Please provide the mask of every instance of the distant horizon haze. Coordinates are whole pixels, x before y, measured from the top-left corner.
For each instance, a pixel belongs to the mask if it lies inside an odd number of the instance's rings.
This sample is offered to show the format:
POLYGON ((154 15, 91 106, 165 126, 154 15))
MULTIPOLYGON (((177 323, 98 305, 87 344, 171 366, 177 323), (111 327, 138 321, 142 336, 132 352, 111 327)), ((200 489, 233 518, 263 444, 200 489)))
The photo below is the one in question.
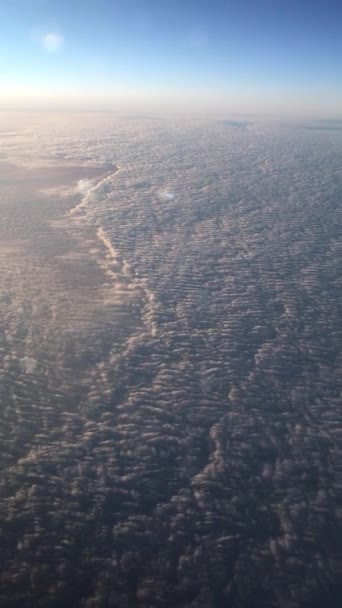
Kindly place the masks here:
POLYGON ((342 17, 342 6, 335 0, 308 2, 258 0, 260 2, 215 0, 209 4, 201 0, 176 1, 170 5, 149 0, 87 1, 86 6, 78 0, 45 1, 3 0, 0 11, 0 66, 1 76, 0 109, 76 109, 200 113, 250 113, 334 118, 341 115, 342 99, 342 44, 339 25, 342 17))

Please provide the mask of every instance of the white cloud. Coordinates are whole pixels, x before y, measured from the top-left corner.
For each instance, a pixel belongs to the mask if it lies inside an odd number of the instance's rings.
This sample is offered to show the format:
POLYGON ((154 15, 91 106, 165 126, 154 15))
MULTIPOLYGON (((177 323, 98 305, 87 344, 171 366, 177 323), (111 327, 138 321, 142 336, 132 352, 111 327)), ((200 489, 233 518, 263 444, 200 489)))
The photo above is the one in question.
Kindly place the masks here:
POLYGON ((175 194, 170 190, 162 190, 158 192, 158 195, 161 200, 167 201, 171 201, 175 198, 175 194))
POLYGON ((62 35, 58 33, 54 32, 49 32, 44 34, 41 39, 41 43, 43 47, 47 52, 52 53, 58 52, 62 50, 64 45, 64 39, 62 35))

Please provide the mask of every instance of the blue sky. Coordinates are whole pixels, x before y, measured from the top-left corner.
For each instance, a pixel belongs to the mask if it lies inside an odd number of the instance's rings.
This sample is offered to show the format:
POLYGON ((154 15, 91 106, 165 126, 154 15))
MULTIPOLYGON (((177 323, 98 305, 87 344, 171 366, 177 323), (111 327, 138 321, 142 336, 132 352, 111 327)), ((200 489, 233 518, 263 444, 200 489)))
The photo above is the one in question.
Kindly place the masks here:
POLYGON ((160 104, 184 106, 194 104, 215 110, 248 111, 305 111, 306 107, 318 112, 336 113, 342 102, 342 3, 331 0, 226 0, 175 0, 167 2, 158 0, 0 0, 0 58, 1 94, 3 101, 14 99, 19 103, 34 99, 46 101, 52 98, 77 103, 82 100, 102 107, 125 103, 146 106, 160 104))

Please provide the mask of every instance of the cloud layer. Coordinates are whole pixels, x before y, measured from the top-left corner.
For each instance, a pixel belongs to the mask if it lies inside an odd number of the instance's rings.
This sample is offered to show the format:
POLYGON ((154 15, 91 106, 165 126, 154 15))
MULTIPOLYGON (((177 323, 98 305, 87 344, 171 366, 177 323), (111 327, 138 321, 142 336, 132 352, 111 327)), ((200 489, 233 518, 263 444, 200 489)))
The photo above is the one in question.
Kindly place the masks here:
POLYGON ((1 429, 3 533, 6 548, 1 557, 0 602, 7 606, 152 607, 180 606, 188 608, 211 606, 295 608, 338 605, 338 453, 340 370, 340 309, 338 207, 341 184, 341 143, 338 134, 235 123, 88 116, 86 121, 63 116, 49 118, 31 130, 2 135, 4 153, 18 163, 25 152, 37 159, 48 152, 51 158, 102 165, 117 163, 121 169, 91 183, 84 174, 75 180, 75 199, 64 203, 37 194, 31 181, 18 196, 18 180, 8 180, 3 201, 1 299, 3 425, 1 429))

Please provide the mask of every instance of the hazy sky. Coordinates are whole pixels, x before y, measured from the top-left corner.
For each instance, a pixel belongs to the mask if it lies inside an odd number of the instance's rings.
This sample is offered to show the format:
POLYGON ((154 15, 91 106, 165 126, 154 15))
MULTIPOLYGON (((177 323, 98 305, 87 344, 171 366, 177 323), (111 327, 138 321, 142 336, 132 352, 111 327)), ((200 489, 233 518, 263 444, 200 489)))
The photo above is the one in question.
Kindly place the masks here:
POLYGON ((0 0, 0 106, 19 106, 45 104, 98 107, 187 109, 241 112, 297 112, 337 115, 342 107, 342 2, 336 0, 125 0, 0 0))

